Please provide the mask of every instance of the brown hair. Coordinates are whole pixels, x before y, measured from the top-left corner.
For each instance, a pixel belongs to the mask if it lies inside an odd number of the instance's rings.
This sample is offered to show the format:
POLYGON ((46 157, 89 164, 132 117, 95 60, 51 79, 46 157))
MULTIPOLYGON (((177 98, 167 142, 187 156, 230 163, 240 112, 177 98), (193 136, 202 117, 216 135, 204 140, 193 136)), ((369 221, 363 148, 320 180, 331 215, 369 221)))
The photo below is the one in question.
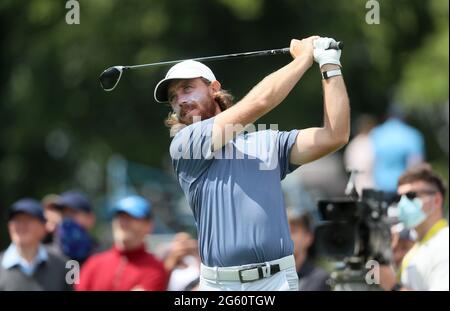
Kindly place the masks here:
MULTIPOLYGON (((222 112, 234 105, 233 98, 232 94, 226 90, 221 89, 213 94, 214 101, 218 104, 222 112)), ((169 127, 170 135, 173 136, 180 130, 186 126, 186 125, 180 122, 175 112, 171 111, 168 116, 163 123, 168 127, 169 127)), ((203 82, 208 85, 211 83, 209 80, 202 78, 203 82)))
POLYGON ((441 193, 443 200, 445 200, 446 190, 446 186, 442 178, 433 171, 431 165, 427 163, 423 163, 413 167, 409 169, 399 178, 398 182, 398 186, 405 184, 412 183, 418 181, 422 181, 432 185, 441 193))

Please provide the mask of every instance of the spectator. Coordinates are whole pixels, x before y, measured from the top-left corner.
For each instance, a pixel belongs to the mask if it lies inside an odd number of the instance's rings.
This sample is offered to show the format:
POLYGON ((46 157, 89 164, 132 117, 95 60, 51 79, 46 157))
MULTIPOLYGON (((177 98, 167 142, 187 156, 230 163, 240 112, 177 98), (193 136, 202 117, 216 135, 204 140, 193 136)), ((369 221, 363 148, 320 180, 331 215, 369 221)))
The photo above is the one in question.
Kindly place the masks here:
MULTIPOLYGON (((53 247, 58 251, 70 258, 76 260, 81 264, 98 249, 98 245, 94 238, 88 232, 93 229, 95 222, 95 215, 93 212, 92 206, 86 196, 81 193, 73 191, 69 191, 61 194, 58 200, 50 204, 54 212, 59 210, 61 214, 61 221, 55 227, 53 241, 53 247)), ((47 214, 49 209, 47 207, 47 214)))
POLYGON ((54 235, 57 227, 62 221, 63 216, 61 210, 56 206, 56 202, 61 198, 55 194, 48 194, 43 198, 41 202, 44 209, 44 215, 46 219, 46 226, 47 234, 44 240, 44 244, 51 244, 53 241, 54 235))
POLYGON ((146 235, 152 231, 153 225, 150 202, 139 196, 129 196, 118 201, 113 208, 113 217, 112 226, 114 245, 110 250, 96 254, 89 258, 81 269, 80 281, 76 288, 78 290, 104 291, 117 290, 125 291, 132 290, 166 290, 167 286, 168 276, 163 264, 151 254, 146 251, 145 240, 146 235))
POLYGON ((45 224, 46 221, 44 216, 42 207, 38 201, 26 198, 16 202, 11 206, 8 216, 8 230, 12 242, 5 252, 0 253, 0 290, 11 290, 30 291, 49 290, 53 291, 68 290, 72 287, 66 281, 66 276, 65 259, 47 250, 41 243, 46 233, 45 224))
POLYGON ((389 117, 383 124, 379 125, 373 129, 370 135, 374 149, 375 156, 374 165, 374 179, 376 187, 380 190, 387 192, 395 193, 397 189, 397 182, 399 177, 406 169, 422 162, 424 158, 424 142, 423 135, 416 129, 406 124, 402 119, 402 115, 397 106, 392 106, 390 110, 389 117))
POLYGON ((299 291, 329 291, 330 287, 327 281, 329 277, 328 273, 323 269, 315 265, 310 251, 314 241, 314 233, 312 219, 311 215, 308 213, 300 213, 293 209, 288 209, 288 217, 291 235, 291 237, 294 243, 294 255, 296 268, 299 279, 299 291))
POLYGON ((399 201, 398 205, 399 219, 408 229, 415 229, 417 236, 417 241, 413 248, 407 253, 403 259, 400 270, 400 282, 396 282, 395 275, 392 266, 380 266, 380 286, 386 290, 449 290, 449 234, 448 223, 443 217, 443 213, 446 189, 442 180, 431 168, 428 164, 422 164, 405 172, 398 181, 398 189, 399 201))
POLYGON ((164 258, 164 264, 166 269, 170 274, 168 286, 168 290, 173 291, 177 291, 186 290, 194 287, 195 280, 199 281, 200 271, 200 263, 201 263, 198 250, 198 242, 185 232, 179 232, 172 240, 164 258))
POLYGON ((364 188, 374 188, 373 174, 374 156, 374 151, 369 134, 372 129, 376 124, 375 119, 369 115, 361 115, 357 120, 357 134, 349 143, 344 153, 344 160, 347 171, 357 171, 357 173, 354 180, 357 193, 361 195, 364 188))

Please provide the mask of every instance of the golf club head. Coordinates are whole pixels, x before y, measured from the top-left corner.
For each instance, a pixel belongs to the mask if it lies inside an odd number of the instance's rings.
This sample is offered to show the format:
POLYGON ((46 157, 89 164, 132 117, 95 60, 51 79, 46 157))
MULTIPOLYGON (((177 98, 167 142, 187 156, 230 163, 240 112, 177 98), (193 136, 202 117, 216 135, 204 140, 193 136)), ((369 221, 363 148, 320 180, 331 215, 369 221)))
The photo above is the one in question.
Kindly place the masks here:
POLYGON ((100 84, 104 91, 112 91, 117 85, 120 79, 123 72, 124 68, 123 66, 115 66, 109 68, 102 72, 100 76, 99 77, 100 84))

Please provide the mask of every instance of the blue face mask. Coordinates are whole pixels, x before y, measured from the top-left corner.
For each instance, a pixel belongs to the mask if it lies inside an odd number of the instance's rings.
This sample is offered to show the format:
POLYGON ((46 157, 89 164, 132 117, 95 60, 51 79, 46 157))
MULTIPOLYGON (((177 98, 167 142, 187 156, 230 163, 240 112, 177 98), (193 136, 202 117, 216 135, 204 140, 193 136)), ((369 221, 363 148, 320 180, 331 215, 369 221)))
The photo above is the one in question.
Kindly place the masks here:
POLYGON ((423 203, 418 197, 412 200, 408 199, 404 194, 397 206, 398 210, 398 217, 400 221, 404 224, 406 228, 411 229, 418 226, 426 219, 426 215, 422 209, 423 203))
POLYGON ((62 223, 58 225, 56 233, 57 233, 57 241, 63 253, 68 257, 79 261, 83 261, 90 255, 92 251, 94 246, 93 242, 88 233, 85 229, 78 224, 71 218, 65 218, 62 223))

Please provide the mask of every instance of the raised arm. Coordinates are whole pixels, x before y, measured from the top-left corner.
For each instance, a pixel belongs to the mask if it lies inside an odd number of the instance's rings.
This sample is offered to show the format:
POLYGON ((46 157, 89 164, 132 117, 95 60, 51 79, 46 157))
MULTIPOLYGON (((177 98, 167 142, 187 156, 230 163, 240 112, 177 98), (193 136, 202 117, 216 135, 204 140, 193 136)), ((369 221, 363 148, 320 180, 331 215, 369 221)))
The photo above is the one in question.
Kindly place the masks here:
MULTIPOLYGON (((290 161, 292 164, 301 165, 315 160, 337 150, 343 146, 348 142, 350 133, 350 115, 349 100, 342 74, 323 80, 322 84, 324 95, 324 119, 322 127, 318 127, 308 128, 300 131, 290 154, 290 161)), ((326 50, 327 55, 319 55, 319 59, 315 57, 317 62, 325 62, 325 64, 320 64, 322 72, 341 68, 339 61, 340 52, 333 50, 326 50)))
POLYGON ((243 130, 244 126, 251 124, 281 103, 297 83, 313 62, 313 41, 318 36, 314 36, 301 40, 291 40, 290 49, 291 55, 295 58, 292 62, 266 77, 259 83, 240 101, 230 108, 219 114, 215 117, 212 134, 212 140, 213 150, 219 149, 229 141, 236 135, 243 130))

